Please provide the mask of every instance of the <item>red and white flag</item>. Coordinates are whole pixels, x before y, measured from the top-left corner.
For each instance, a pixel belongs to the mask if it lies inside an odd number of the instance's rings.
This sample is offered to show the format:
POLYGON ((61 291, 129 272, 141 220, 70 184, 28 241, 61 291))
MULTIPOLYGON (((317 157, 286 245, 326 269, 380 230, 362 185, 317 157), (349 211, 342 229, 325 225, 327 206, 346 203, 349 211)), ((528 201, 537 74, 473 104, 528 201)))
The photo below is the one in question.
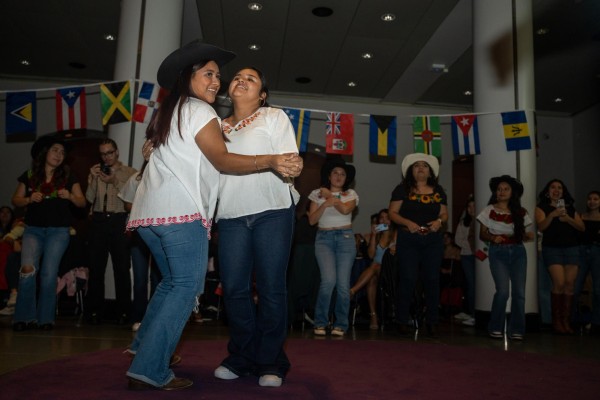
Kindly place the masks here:
POLYGON ((134 108, 133 119, 134 121, 142 123, 148 123, 151 119, 153 115, 159 107, 163 99, 168 93, 168 91, 157 85, 149 82, 143 82, 139 92, 137 101, 134 108))
POLYGON ((56 90, 56 111, 57 131, 76 129, 82 129, 87 127, 86 108, 86 102, 85 87, 70 87, 56 90))
POLYGON ((353 140, 354 122, 352 114, 332 113, 327 113, 326 128, 326 153, 331 154, 336 154, 353 155, 353 140))

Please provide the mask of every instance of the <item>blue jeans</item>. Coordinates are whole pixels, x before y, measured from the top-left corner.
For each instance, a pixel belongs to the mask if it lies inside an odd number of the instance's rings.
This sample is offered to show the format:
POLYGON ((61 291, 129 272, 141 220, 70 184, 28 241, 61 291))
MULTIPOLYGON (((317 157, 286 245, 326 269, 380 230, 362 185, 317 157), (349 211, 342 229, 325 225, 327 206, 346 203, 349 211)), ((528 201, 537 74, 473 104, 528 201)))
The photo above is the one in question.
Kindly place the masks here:
POLYGON ((141 322, 145 314, 149 299, 148 286, 149 274, 150 276, 150 297, 153 294, 160 280, 160 275, 154 261, 151 257, 150 251, 137 232, 132 232, 131 249, 130 248, 132 262, 133 282, 132 322, 141 322))
POLYGON ((396 248, 397 253, 399 282, 398 283, 398 322, 405 325, 410 317, 410 306, 413 299, 417 281, 420 276, 425 292, 426 317, 426 324, 437 324, 439 319, 440 289, 439 279, 441 262, 443 257, 443 235, 438 232, 422 235, 400 230, 398 232, 396 248))
POLYGON ((195 305, 195 297, 203 290, 208 260, 208 241, 206 228, 198 221, 187 223, 144 227, 138 229, 139 234, 151 250, 162 277, 148 305, 145 316, 130 348, 136 355, 126 375, 156 386, 164 386, 172 380, 174 375, 169 366, 169 361, 178 343, 187 321, 195 305))
POLYGON ((264 211, 260 213, 231 219, 220 219, 218 223, 218 258, 226 311, 229 325, 230 339, 228 345, 229 355, 220 363, 238 375, 246 375, 254 373, 260 376, 270 374, 284 377, 291 366, 283 347, 286 339, 287 329, 287 300, 286 277, 294 226, 294 206, 286 209, 264 211), (253 300, 253 280, 255 280, 258 297, 258 306, 253 300))
POLYGON ((318 230, 315 245, 315 255, 320 269, 320 283, 315 310, 315 327, 325 327, 329 325, 330 306, 333 289, 336 288, 336 295, 333 326, 346 331, 349 325, 350 285, 350 278, 356 255, 356 243, 352 229, 342 229, 338 230, 318 230))
POLYGON ((596 244, 594 245, 589 245, 581 246, 581 262, 579 267, 577 279, 575 285, 575 293, 576 299, 575 304, 578 304, 579 297, 584 286, 587 275, 591 272, 592 280, 592 316, 591 323, 594 325, 600 325, 600 245, 596 244))
POLYGON ((465 277, 466 284, 467 306, 467 313, 472 316, 474 316, 475 304, 475 256, 471 254, 472 255, 461 255, 461 264, 465 277))
POLYGON ((503 332, 504 328, 506 313, 506 306, 509 296, 511 297, 511 312, 510 321, 507 328, 507 335, 518 334, 524 335, 525 331, 525 292, 527 269, 527 259, 525 247, 521 244, 509 244, 505 245, 491 245, 489 249, 489 263, 496 290, 493 300, 488 328, 489 332, 503 332))
POLYGON ((544 262, 542 252, 538 252, 537 271, 538 297, 540 316, 542 323, 547 324, 552 324, 551 307, 551 300, 552 280, 549 272, 544 262))
POLYGON ((70 238, 68 227, 44 227, 26 226, 22 242, 21 266, 33 266, 35 271, 25 274, 21 268, 19 279, 17 301, 13 322, 35 322, 42 324, 54 323, 56 311, 56 296, 58 271, 62 257, 68 246, 70 238), (37 274, 39 274, 40 288, 36 305, 37 274), (39 260, 43 257, 41 265, 39 260))

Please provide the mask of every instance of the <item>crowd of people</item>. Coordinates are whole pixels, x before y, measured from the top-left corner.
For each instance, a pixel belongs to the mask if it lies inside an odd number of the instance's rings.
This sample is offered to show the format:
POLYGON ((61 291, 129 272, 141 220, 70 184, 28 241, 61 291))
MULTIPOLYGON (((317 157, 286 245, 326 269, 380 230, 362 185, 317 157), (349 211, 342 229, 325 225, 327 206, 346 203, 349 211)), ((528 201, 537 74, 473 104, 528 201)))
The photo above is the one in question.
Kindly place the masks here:
MULTIPOLYGON (((175 50, 162 61, 157 76, 159 84, 170 91, 147 127, 143 166, 139 172, 121 162, 116 142, 108 138, 99 143, 100 162, 90 168, 85 194, 65 160, 70 144, 55 136, 42 136, 31 146, 32 166, 20 176, 11 203, 25 211, 23 219, 17 218, 11 207, 0 207, 0 286, 7 294, 0 315, 13 316, 13 330, 53 329, 56 312, 56 281, 59 264, 68 246, 74 208, 90 207, 88 246, 90 269, 85 320, 94 325, 107 320, 104 281, 109 254, 112 261, 116 299, 115 323, 131 323, 134 337, 126 352, 133 358, 126 374, 129 389, 177 390, 192 386, 191 379, 176 377, 171 367, 182 359, 175 351, 184 328, 205 288, 211 234, 218 225, 218 269, 230 337, 225 357, 213 372, 216 378, 226 380, 255 375, 261 387, 281 387, 291 366, 284 347, 289 324, 287 271, 294 239, 296 207, 300 199, 291 179, 300 175, 303 167, 291 121, 282 110, 268 106, 269 89, 266 78, 258 68, 246 67, 235 72, 227 91, 233 112, 221 120, 212 106, 221 87, 220 68, 235 57, 234 53, 196 41, 175 50)), ((340 158, 328 158, 321 169, 321 184, 308 194, 308 207, 304 211, 305 229, 315 225, 314 254, 319 273, 318 290, 309 304, 314 305, 314 336, 344 336, 350 327, 351 304, 360 292, 366 292, 370 329, 379 330, 385 316, 378 314, 385 256, 393 258, 394 317, 399 335, 412 335, 417 328, 429 336, 436 336, 443 290, 455 284, 462 287, 456 318, 469 327, 475 325, 477 229, 489 252, 489 268, 495 287, 487 329, 491 338, 524 339, 527 256, 524 242, 535 240, 535 226, 542 237, 541 258, 551 277, 552 328, 559 334, 573 334, 572 321, 589 272, 593 280, 592 332, 600 333, 600 192, 589 192, 585 213, 576 212, 573 198, 562 181, 553 178, 540 193, 533 216, 521 204, 524 187, 515 177, 504 175, 489 179, 491 195, 486 207, 477 212, 474 199, 469 197, 454 233, 450 232, 447 193, 438 182, 440 169, 437 157, 415 152, 402 159, 399 183, 391 192, 389 205, 376 214, 362 249, 358 249, 352 225, 360 197, 353 187, 357 169, 340 158), (356 279, 351 278, 358 257, 369 260, 356 279), (415 303, 423 310, 422 320, 416 316, 415 303), (505 311, 510 297, 510 319, 505 311)))

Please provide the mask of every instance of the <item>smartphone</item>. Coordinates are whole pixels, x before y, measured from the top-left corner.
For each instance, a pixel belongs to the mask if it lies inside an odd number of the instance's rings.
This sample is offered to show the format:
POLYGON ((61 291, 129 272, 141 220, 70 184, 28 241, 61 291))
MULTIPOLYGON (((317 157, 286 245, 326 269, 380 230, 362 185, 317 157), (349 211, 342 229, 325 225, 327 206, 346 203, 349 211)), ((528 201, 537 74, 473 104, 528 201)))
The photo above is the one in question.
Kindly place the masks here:
POLYGON ((375 226, 375 232, 380 232, 387 231, 389 228, 387 224, 379 224, 375 226))
POLYGON ((564 199, 561 198, 556 201, 556 208, 563 208, 565 207, 565 203, 564 199))

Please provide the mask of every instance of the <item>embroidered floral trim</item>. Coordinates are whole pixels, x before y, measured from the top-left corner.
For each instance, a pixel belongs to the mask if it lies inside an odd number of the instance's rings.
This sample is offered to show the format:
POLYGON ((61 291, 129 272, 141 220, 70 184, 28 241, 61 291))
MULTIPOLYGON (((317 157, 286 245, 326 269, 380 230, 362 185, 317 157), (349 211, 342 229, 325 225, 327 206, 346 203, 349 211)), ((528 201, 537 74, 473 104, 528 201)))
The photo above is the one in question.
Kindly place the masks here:
POLYGON ((490 212, 489 216, 491 220, 508 224, 512 224, 513 223, 512 214, 499 213, 492 209, 490 212))
POLYGON ((196 214, 176 216, 153 218, 148 218, 136 219, 128 221, 126 229, 129 230, 133 230, 140 227, 167 225, 184 223, 188 223, 200 220, 202 224, 207 230, 208 234, 208 239, 212 238, 211 237, 211 232, 212 220, 208 220, 203 217, 200 213, 194 213, 196 214))
POLYGON ((412 194, 408 197, 410 201, 414 201, 425 204, 436 203, 441 203, 442 201, 442 196, 438 193, 436 193, 432 195, 430 194, 412 194))
POLYGON ((250 116, 238 122, 235 127, 232 127, 227 121, 223 121, 223 124, 222 129, 223 133, 228 134, 233 130, 238 131, 250 125, 261 113, 262 112, 258 111, 257 112, 250 116))

